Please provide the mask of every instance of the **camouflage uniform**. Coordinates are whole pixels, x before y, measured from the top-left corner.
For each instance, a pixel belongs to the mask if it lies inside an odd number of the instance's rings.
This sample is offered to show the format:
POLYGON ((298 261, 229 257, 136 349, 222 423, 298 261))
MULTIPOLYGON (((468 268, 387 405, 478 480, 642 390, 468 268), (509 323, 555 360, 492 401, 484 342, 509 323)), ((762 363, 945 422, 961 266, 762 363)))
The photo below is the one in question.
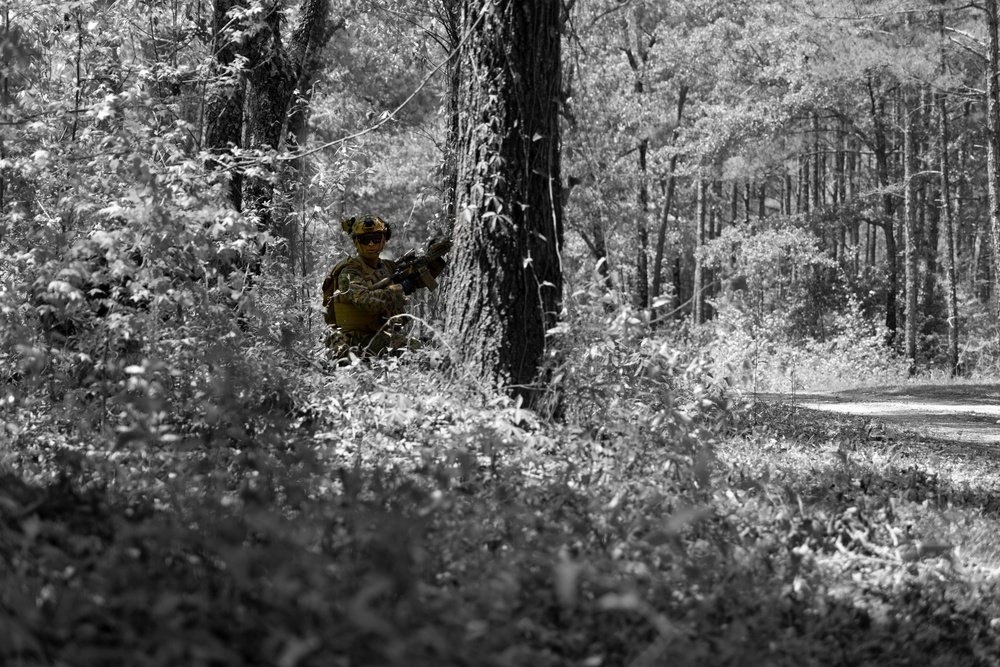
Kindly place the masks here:
MULTIPOLYGON (((327 310, 325 319, 332 329, 325 342, 336 358, 346 358, 351 351, 358 356, 373 356, 407 348, 414 349, 420 346, 419 342, 408 338, 402 331, 403 322, 399 319, 389 322, 390 318, 405 313, 406 297, 400 289, 381 288, 372 290, 372 285, 392 275, 396 270, 396 264, 392 260, 379 259, 375 267, 370 266, 363 258, 355 256, 338 263, 324 282, 324 301, 327 310)), ((387 239, 391 234, 391 228, 378 218, 352 218, 342 222, 352 237, 370 230, 382 231, 387 239)))

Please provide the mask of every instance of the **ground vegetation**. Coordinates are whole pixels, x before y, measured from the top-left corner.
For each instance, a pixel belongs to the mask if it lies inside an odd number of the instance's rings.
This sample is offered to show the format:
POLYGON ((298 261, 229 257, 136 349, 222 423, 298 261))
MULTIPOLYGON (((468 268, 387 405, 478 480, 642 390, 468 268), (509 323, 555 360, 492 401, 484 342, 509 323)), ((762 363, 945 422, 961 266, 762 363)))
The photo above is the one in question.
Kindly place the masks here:
MULTIPOLYGON (((894 395, 947 384, 969 402, 995 396, 1000 362, 997 308, 994 3, 682 2, 568 0, 523 11, 518 3, 438 1, 126 0, 95 3, 13 0, 0 8, 0 660, 15 665, 310 665, 997 664, 998 483, 995 448, 877 418, 803 408, 801 394, 861 388, 894 395), (425 346, 409 355, 337 365, 326 356, 319 285, 346 245, 340 218, 373 213, 394 223, 393 254, 447 232, 463 245, 435 291, 415 295, 410 326, 425 346), (457 321, 462 299, 520 298, 511 287, 536 290, 522 314, 502 303, 474 304, 488 321, 457 321), (487 330, 517 344, 477 358, 466 332, 487 330), (505 50, 501 34, 537 48, 538 67, 505 50), (471 290, 492 280, 505 286, 503 295, 471 290)), ((992 429, 986 412, 969 421, 992 429)))

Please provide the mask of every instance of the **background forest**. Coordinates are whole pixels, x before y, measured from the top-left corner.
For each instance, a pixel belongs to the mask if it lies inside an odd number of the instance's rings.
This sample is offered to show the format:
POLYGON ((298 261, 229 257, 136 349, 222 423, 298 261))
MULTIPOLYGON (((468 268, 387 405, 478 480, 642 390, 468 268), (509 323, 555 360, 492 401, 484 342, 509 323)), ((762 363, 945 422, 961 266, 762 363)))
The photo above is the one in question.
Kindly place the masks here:
POLYGON ((1000 103, 996 2, 605 0, 274 0, 8 0, 0 15, 0 662, 24 665, 451 665, 856 664, 998 664, 999 481, 991 453, 881 433, 872 425, 754 401, 759 392, 839 389, 954 376, 987 384, 999 373, 1000 103), (377 214, 395 225, 389 256, 448 233, 457 243, 439 290, 415 294, 410 311, 424 351, 338 368, 325 351, 320 284, 336 260, 351 249, 339 220, 355 214, 377 214))

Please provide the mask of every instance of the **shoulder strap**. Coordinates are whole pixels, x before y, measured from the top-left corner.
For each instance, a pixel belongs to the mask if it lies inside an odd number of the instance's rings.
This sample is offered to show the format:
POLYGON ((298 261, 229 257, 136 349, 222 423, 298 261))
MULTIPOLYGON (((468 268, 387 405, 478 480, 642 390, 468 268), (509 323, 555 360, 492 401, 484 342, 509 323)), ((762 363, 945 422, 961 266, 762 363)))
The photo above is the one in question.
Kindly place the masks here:
POLYGON ((333 268, 325 279, 322 286, 322 303, 324 307, 328 306, 330 299, 337 288, 339 275, 351 260, 352 258, 348 256, 337 263, 333 268))

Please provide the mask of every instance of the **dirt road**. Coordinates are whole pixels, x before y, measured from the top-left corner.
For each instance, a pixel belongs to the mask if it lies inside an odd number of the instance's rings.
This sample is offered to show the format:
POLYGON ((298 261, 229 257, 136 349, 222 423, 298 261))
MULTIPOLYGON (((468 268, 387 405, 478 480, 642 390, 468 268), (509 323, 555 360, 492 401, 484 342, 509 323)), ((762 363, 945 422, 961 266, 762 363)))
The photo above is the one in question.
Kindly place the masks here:
POLYGON ((806 408, 854 415, 873 420, 892 430, 913 433, 922 437, 984 446, 1000 446, 1000 384, 960 384, 956 385, 907 385, 822 393, 771 394, 760 396, 766 400, 778 400, 806 408))

